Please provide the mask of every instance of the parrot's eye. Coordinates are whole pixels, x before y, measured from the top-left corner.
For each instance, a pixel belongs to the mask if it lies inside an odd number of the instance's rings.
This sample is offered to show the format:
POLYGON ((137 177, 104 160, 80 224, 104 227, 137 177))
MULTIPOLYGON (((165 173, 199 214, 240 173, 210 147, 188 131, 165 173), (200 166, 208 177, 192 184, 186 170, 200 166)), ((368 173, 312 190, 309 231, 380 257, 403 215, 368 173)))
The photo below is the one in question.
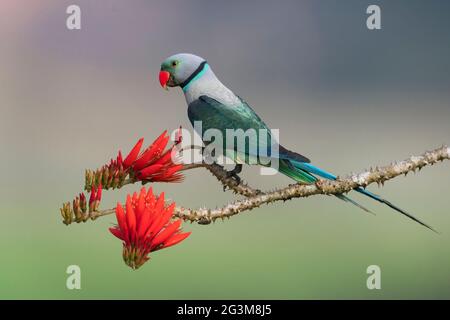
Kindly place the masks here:
POLYGON ((172 60, 172 66, 175 67, 178 65, 178 61, 174 60, 173 62, 172 60))

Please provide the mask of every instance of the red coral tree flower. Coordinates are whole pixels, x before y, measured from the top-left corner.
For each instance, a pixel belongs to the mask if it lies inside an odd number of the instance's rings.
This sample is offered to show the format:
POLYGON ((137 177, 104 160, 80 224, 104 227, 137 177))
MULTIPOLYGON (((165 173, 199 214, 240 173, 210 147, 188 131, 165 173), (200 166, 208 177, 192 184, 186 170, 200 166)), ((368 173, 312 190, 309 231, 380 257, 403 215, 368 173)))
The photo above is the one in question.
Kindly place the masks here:
POLYGON ((94 171, 90 170, 86 170, 85 179, 85 189, 90 191, 101 183, 105 190, 112 188, 120 188, 125 184, 140 181, 144 183, 151 182, 181 182, 183 179, 181 172, 183 165, 179 163, 179 145, 181 141, 181 126, 175 137, 175 141, 173 145, 167 148, 169 137, 166 130, 149 146, 141 152, 144 142, 143 138, 139 139, 127 156, 123 159, 121 151, 119 151, 116 159, 111 159, 109 163, 94 171))
POLYGON ((143 138, 140 139, 123 161, 122 165, 125 170, 131 170, 136 178, 141 181, 162 182, 177 182, 181 181, 183 177, 179 172, 184 166, 180 164, 176 164, 173 160, 177 151, 175 147, 179 144, 181 138, 177 136, 174 146, 165 151, 169 138, 165 130, 150 146, 140 153, 143 143, 143 138))
POLYGON ((182 233, 180 228, 181 224, 181 219, 171 222, 171 220, 175 206, 175 202, 167 206, 165 205, 164 192, 157 196, 153 194, 152 188, 146 189, 142 188, 139 195, 135 192, 132 198, 129 194, 126 200, 125 211, 120 203, 117 204, 116 211, 116 216, 118 225, 109 229, 112 234, 123 241, 123 258, 126 264, 132 268, 137 269, 150 259, 148 255, 152 252, 175 245, 187 238, 191 232, 182 233))

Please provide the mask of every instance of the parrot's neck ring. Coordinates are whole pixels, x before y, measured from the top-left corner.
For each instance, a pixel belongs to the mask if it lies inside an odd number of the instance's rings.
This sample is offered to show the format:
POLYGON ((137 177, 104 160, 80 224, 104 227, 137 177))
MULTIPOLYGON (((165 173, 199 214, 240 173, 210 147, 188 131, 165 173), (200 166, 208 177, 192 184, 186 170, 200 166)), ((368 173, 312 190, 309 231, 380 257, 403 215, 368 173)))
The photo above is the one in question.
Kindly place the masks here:
POLYGON ((184 92, 186 92, 191 82, 201 77, 207 68, 208 64, 207 65, 207 61, 203 61, 193 73, 184 81, 180 84, 180 86, 184 92))

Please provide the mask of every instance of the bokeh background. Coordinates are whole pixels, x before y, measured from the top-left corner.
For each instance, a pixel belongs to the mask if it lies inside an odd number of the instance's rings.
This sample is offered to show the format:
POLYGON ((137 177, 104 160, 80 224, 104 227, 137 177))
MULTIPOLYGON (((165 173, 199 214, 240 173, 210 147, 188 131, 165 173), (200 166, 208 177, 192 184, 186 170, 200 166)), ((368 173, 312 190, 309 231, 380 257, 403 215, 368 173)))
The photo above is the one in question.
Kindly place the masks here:
MULTIPOLYGON (((339 174, 360 171, 371 165, 385 164, 450 142, 450 40, 450 1, 312 1, 113 1, 61 0, 45 1, 1 0, 0 5, 0 132, 2 178, 0 182, 0 299, 54 298, 61 299, 98 298, 178 299, 203 298, 309 299, 380 298, 450 298, 450 168, 448 163, 425 169, 420 173, 388 182, 384 188, 370 187, 437 228, 442 233, 438 236, 386 207, 355 194, 354 198, 378 213, 374 217, 331 197, 319 196, 274 204, 207 226, 185 224, 184 229, 194 232, 183 244, 154 254, 151 261, 136 272, 126 267, 121 258, 121 243, 106 230, 116 221, 113 216, 77 225, 63 226, 58 207, 82 189, 85 168, 96 168, 115 155, 118 149, 128 150, 141 135, 150 142, 165 129, 190 128, 181 90, 162 91, 156 79, 162 59, 177 52, 191 52, 205 57, 221 80, 250 103, 272 128, 280 128, 281 143, 310 157, 314 163, 339 174), (382 8, 382 31, 369 31, 366 27, 366 7, 376 3, 382 8), (82 30, 66 30, 66 7, 72 3, 81 6, 82 30), (66 290, 66 267, 72 264, 81 266, 82 290, 66 290), (366 289, 367 265, 378 264, 382 271, 382 290, 366 289)), ((186 206, 220 206, 233 199, 207 171, 192 170, 181 185, 155 184, 156 191, 166 191, 169 197, 186 206)), ((291 183, 285 176, 260 176, 255 168, 245 168, 244 178, 262 189, 291 183)), ((126 193, 139 189, 138 185, 104 194, 104 209, 124 200, 126 193)))

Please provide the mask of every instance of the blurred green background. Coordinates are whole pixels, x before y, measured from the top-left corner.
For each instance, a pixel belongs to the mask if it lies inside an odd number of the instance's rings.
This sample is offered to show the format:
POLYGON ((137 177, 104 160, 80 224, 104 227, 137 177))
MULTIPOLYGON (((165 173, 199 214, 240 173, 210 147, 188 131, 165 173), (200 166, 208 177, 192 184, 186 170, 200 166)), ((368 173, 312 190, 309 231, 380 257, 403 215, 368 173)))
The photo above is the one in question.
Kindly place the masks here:
MULTIPOLYGON (((387 183, 383 189, 369 188, 423 219, 441 232, 438 236, 387 208, 357 195, 353 197, 377 213, 374 217, 331 197, 319 196, 266 206, 208 226, 184 224, 184 229, 193 232, 190 238, 178 246, 155 253, 148 264, 134 272, 121 261, 121 243, 106 230, 116 221, 112 216, 78 225, 63 226, 58 208, 82 189, 84 168, 97 168, 120 150, 127 151, 141 135, 150 142, 165 129, 189 128, 184 98, 178 89, 166 92, 159 87, 157 76, 162 59, 176 52, 191 52, 205 57, 221 80, 238 94, 245 98, 272 128, 280 128, 281 143, 310 157, 314 163, 338 174, 360 171, 370 166, 401 159, 450 142, 450 26, 448 1, 246 1, 240 2, 184 1, 46 1, 4 0, 0 3, 0 131, 2 179, 0 183, 0 299, 39 298, 43 299, 116 298, 163 299, 253 298, 258 299, 431 298, 450 299, 450 178, 448 162, 387 183), (368 31, 365 24, 367 5, 380 4, 382 11, 382 31, 368 31), (66 7, 78 3, 82 12, 82 30, 70 31, 65 28, 66 7), (374 263, 382 268, 381 290, 366 289, 366 268, 374 263), (81 267, 81 290, 66 290, 67 266, 75 264, 81 267)), ((154 184, 157 192, 166 191, 168 197, 185 206, 220 206, 233 199, 207 171, 191 170, 182 185, 154 184)), ((260 177, 256 168, 244 168, 244 178, 262 189, 291 183, 285 176, 260 177)), ((127 193, 139 189, 138 185, 104 194, 104 209, 124 200, 127 193)))

